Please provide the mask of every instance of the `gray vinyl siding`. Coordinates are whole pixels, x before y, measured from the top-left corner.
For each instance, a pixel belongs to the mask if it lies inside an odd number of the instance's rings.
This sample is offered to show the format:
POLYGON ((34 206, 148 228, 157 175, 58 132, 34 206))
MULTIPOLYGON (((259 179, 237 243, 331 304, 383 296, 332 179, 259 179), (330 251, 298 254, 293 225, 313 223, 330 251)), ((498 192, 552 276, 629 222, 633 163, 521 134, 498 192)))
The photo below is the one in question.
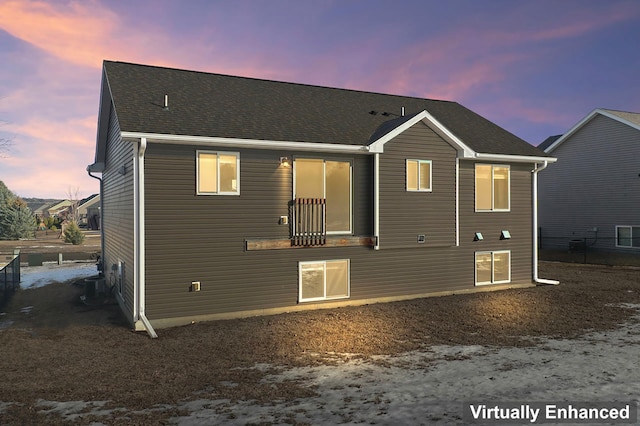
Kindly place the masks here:
POLYGON ((607 251, 638 252, 639 249, 615 248, 615 225, 640 225, 640 216, 637 209, 640 204, 640 131, 603 115, 598 114, 551 153, 559 160, 539 174, 539 219, 543 248, 569 249, 569 240, 586 238, 589 245, 596 249, 607 251), (593 228, 598 228, 597 239, 593 228))
POLYGON ((441 247, 454 246, 456 242, 455 206, 456 150, 421 121, 385 145, 384 153, 380 155, 380 249, 418 247, 441 247), (431 160, 432 173, 431 192, 410 192, 406 190, 406 159, 431 160), (426 236, 426 243, 417 243, 418 233, 426 236))
MULTIPOLYGON (((244 251, 245 239, 289 238, 289 225, 278 225, 279 217, 288 215, 292 194, 293 169, 281 166, 279 160, 281 156, 310 158, 319 156, 305 153, 251 150, 240 150, 240 195, 196 195, 195 151, 202 148, 151 144, 147 148, 145 163, 146 302, 146 311, 149 319, 236 311, 296 305, 298 293, 298 261, 349 258, 353 248, 244 251), (191 281, 201 281, 202 290, 197 293, 188 293, 191 281)), ((370 156, 344 156, 329 155, 322 157, 352 161, 353 166, 353 227, 355 235, 372 236, 372 191, 370 186, 372 161, 370 156)), ((231 152, 227 147, 219 150, 231 152)))
POLYGON ((104 242, 103 264, 105 276, 109 284, 115 285, 117 278, 117 273, 111 268, 122 260, 125 264, 126 283, 123 287, 122 301, 123 309, 129 320, 133 322, 134 252, 134 173, 133 167, 134 149, 133 143, 121 141, 120 130, 114 110, 111 108, 110 114, 105 169, 103 173, 102 213, 102 226, 104 242), (126 171, 124 175, 120 172, 123 165, 126 171))
MULTIPOLYGON (((448 229, 441 246, 385 248, 376 252, 370 247, 317 248, 244 251, 244 241, 248 238, 288 238, 290 228, 278 224, 279 216, 288 214, 288 205, 292 197, 292 168, 280 167, 279 156, 311 157, 305 153, 252 150, 240 150, 240 195, 196 195, 195 151, 203 147, 192 147, 148 144, 145 162, 146 312, 151 321, 169 318, 190 317, 274 308, 298 306, 298 262, 343 259, 350 259, 350 301, 474 289, 474 254, 476 250, 512 250, 512 283, 531 284, 531 165, 512 166, 512 211, 508 213, 474 213, 473 162, 464 163, 461 169, 461 185, 466 187, 461 196, 461 232, 467 238, 455 247, 455 159, 446 146, 425 136, 425 145, 433 155, 434 164, 449 163, 451 170, 434 172, 434 190, 440 185, 451 188, 453 194, 442 197, 447 216, 445 223, 448 229), (486 234, 485 242, 478 244, 468 239, 476 230, 486 234), (499 231, 506 228, 512 232, 513 240, 499 241, 499 231), (188 292, 191 281, 201 281, 201 292, 188 292)), ((328 155, 319 157, 351 160, 353 165, 353 222, 355 235, 373 235, 373 155, 328 155)), ((389 155, 389 161, 380 166, 390 186, 397 185, 394 172, 384 169, 400 159, 402 150, 419 149, 411 131, 409 137, 391 141, 382 156, 389 155)), ((394 197, 384 198, 382 207, 392 215, 401 208, 394 197)), ((417 134, 428 135, 427 127, 416 129, 417 134)), ((404 189, 404 163, 397 173, 401 175, 404 189)), ((381 192, 386 191, 387 182, 381 180, 381 192)))
POLYGON ((531 282, 533 269, 532 262, 533 245, 532 210, 532 176, 533 164, 511 163, 482 163, 491 164, 510 165, 510 212, 475 212, 475 161, 469 161, 461 160, 459 168, 460 190, 460 203, 459 207, 460 223, 460 249, 462 256, 474 258, 474 253, 480 251, 492 251, 511 250, 511 283, 522 283, 531 282), (512 236, 510 240, 500 240, 501 230, 508 230, 512 236), (475 232, 481 232, 484 238, 482 241, 474 241, 475 232))

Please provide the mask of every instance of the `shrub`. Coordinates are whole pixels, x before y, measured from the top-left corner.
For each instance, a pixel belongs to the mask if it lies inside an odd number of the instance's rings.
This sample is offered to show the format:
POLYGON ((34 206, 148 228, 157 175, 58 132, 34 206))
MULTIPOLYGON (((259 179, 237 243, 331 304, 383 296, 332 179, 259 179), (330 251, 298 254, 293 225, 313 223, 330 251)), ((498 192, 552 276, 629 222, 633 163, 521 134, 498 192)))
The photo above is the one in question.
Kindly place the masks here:
POLYGON ((57 231, 57 227, 54 225, 52 225, 48 228, 53 231, 57 231))
POLYGON ((74 245, 78 245, 83 242, 85 237, 75 221, 71 221, 66 227, 64 231, 64 242, 70 243, 74 245))

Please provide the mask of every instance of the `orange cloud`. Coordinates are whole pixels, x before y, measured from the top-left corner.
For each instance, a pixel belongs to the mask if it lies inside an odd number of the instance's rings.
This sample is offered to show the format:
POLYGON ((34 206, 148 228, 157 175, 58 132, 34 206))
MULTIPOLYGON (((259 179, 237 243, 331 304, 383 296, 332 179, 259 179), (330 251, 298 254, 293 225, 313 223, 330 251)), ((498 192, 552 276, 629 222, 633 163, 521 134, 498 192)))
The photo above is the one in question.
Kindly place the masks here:
POLYGON ((99 182, 91 177, 84 170, 86 161, 82 158, 68 152, 64 155, 52 153, 45 156, 36 152, 28 158, 23 158, 10 157, 2 159, 3 168, 18 170, 28 170, 28 172, 18 173, 3 173, 0 178, 10 190, 22 197, 59 198, 67 198, 66 192, 69 187, 78 187, 83 197, 99 192, 99 182))
POLYGON ((64 198, 67 186, 79 186, 86 196, 98 191, 97 181, 89 177, 84 168, 93 161, 95 141, 95 115, 79 118, 71 118, 61 121, 30 119, 18 124, 7 124, 3 130, 15 135, 12 148, 6 158, 1 159, 3 172, 0 177, 11 190, 24 197, 51 197, 64 198))
POLYGON ((95 142, 96 123, 97 119, 94 115, 82 118, 71 118, 65 121, 52 121, 33 119, 27 120, 19 125, 11 125, 7 126, 7 130, 28 138, 32 138, 42 143, 60 145, 69 149, 76 149, 84 147, 94 148, 95 142))
POLYGON ((638 11, 637 4, 628 4, 632 7, 627 7, 616 5, 608 10, 595 12, 591 11, 578 11, 574 21, 563 21, 559 22, 550 28, 546 28, 526 34, 528 38, 535 41, 544 40, 553 40, 580 36, 627 20, 634 19, 638 16, 638 11))
POLYGON ((179 56, 183 50, 170 48, 175 44, 168 35, 139 26, 128 29, 119 16, 97 0, 90 0, 51 4, 47 2, 35 0, 9 0, 0 3, 0 28, 17 38, 36 47, 49 54, 71 64, 96 68, 100 68, 104 59, 109 59, 149 63, 164 66, 175 66, 179 63, 168 58, 166 52, 178 52, 179 56))
POLYGON ((0 27, 15 37, 33 45, 55 56, 75 64, 93 67, 99 67, 107 49, 107 43, 117 24, 117 16, 94 0, 55 5, 40 1, 11 0, 0 3, 0 27))

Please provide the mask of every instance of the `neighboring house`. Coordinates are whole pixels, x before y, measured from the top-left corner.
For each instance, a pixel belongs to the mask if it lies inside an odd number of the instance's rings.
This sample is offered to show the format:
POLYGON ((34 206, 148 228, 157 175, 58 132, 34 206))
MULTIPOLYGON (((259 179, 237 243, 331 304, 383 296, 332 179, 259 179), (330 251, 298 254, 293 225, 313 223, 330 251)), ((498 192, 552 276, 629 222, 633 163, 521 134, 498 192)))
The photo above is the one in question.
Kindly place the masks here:
POLYGON ((535 184, 538 171, 555 159, 457 103, 106 61, 104 65, 95 163, 86 168, 92 177, 101 172, 103 256, 105 280, 114 284, 120 305, 135 328, 154 334, 154 328, 212 319, 255 315, 529 285, 539 281, 537 274, 535 184))
POLYGON ((76 202, 71 200, 62 200, 50 206, 46 210, 46 217, 56 217, 62 220, 66 219, 68 214, 70 214, 71 211, 76 202))
POLYGON ((558 162, 540 175, 539 221, 541 229, 541 246, 546 249, 582 249, 586 241, 588 248, 607 252, 630 253, 640 254, 640 114, 604 109, 595 109, 563 135, 556 137, 543 147, 547 153, 557 158, 558 162))
POLYGON ((32 210, 35 216, 38 223, 40 223, 43 219, 47 217, 48 213, 47 212, 47 208, 51 205, 47 204, 45 204, 37 203, 40 205, 32 210))
POLYGON ((79 225, 86 227, 92 230, 96 230, 100 229, 100 194, 94 194, 79 202, 77 213, 79 220, 79 225))

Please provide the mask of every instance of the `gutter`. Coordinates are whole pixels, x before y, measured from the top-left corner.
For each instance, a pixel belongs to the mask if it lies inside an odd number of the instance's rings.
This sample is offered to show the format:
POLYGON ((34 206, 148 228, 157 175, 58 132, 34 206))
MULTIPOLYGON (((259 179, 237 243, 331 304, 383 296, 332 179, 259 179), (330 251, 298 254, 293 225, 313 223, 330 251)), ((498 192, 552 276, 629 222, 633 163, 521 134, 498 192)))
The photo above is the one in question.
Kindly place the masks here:
MULTIPOLYGON (((521 155, 493 154, 480 153, 476 153, 472 158, 482 160, 493 161, 516 162, 524 163, 533 162, 537 163, 542 162, 545 164, 538 170, 542 170, 547 167, 547 163, 552 163, 557 161, 557 159, 552 157, 525 156, 521 155)), ((537 169, 531 172, 536 172, 537 169)), ((467 156, 462 158, 468 158, 467 156)))
POLYGON ((548 162, 546 159, 539 168, 536 162, 535 167, 531 172, 533 173, 533 280, 535 283, 549 285, 557 285, 561 283, 559 281, 539 278, 538 273, 538 193, 537 176, 539 172, 548 167, 548 162))
POLYGON ((138 151, 135 158, 134 195, 135 199, 134 204, 134 239, 135 261, 134 268, 135 272, 134 295, 134 303, 138 318, 151 338, 157 338, 158 336, 145 314, 145 256, 144 199, 144 156, 147 146, 147 142, 146 138, 142 137, 138 146, 138 151))
POLYGON ((245 148, 287 150, 294 150, 320 152, 362 154, 370 154, 370 147, 361 145, 351 145, 330 143, 263 140, 232 138, 164 134, 121 131, 120 136, 123 140, 136 141, 144 139, 154 143, 158 143, 178 145, 224 146, 231 147, 238 149, 245 148))

